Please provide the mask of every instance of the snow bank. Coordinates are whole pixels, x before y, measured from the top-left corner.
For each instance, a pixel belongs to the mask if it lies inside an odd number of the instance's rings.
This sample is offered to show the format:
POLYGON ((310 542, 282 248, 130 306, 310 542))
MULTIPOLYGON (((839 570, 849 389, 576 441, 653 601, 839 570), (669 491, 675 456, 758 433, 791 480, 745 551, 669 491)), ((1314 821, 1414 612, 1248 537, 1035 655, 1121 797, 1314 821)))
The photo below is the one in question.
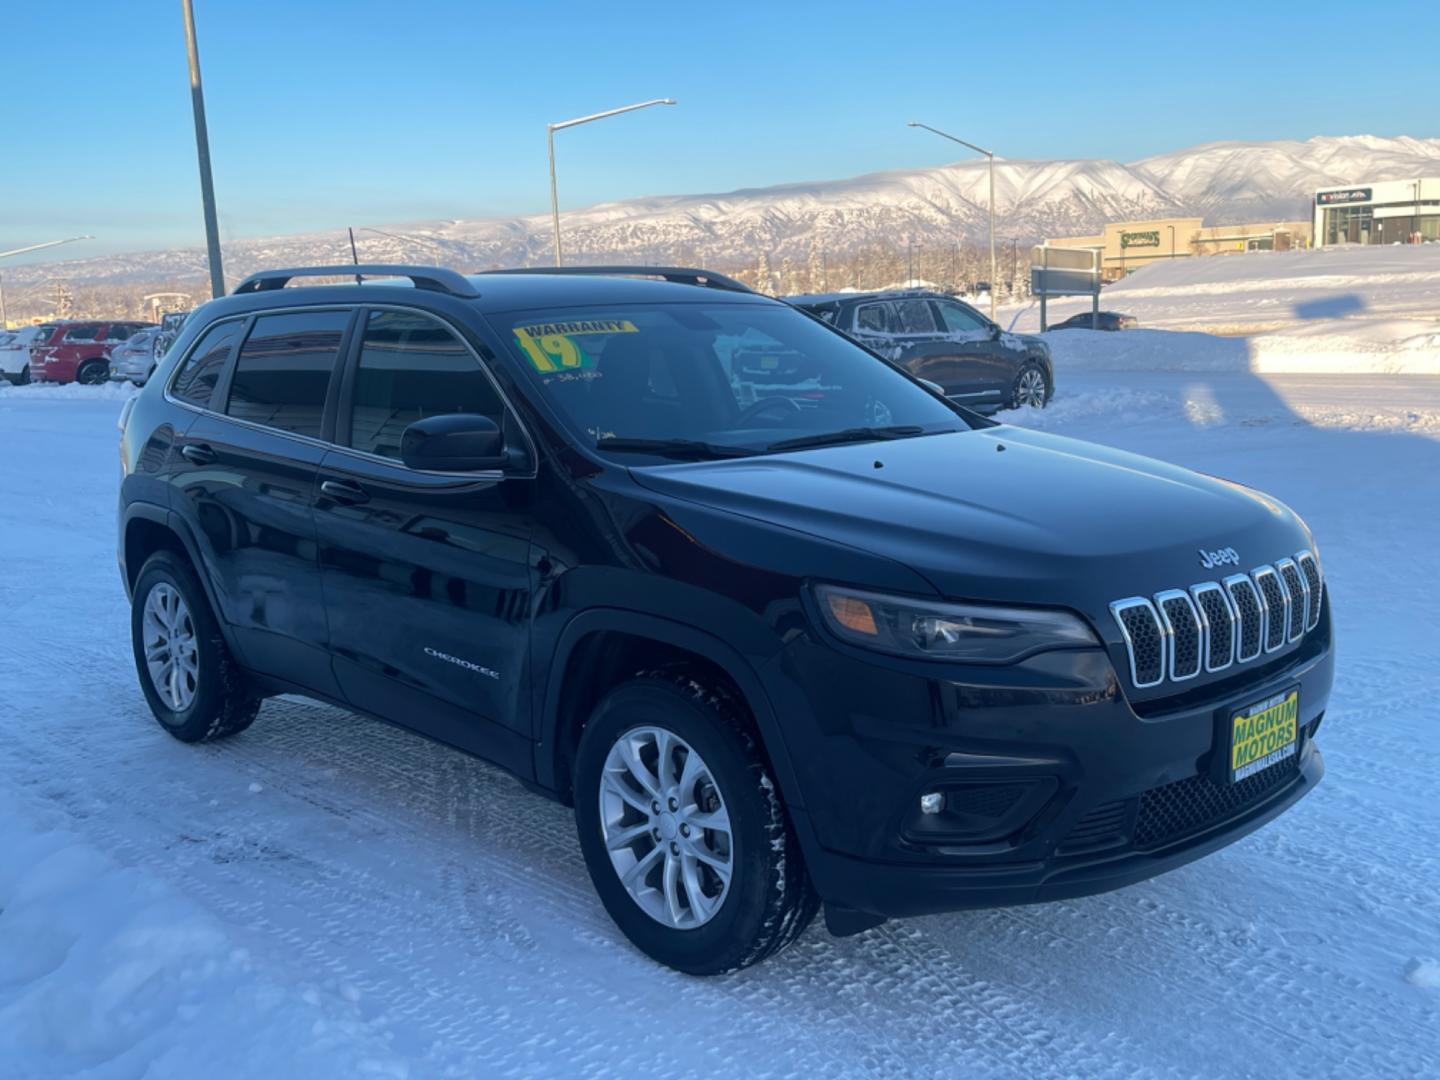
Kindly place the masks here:
MULTIPOLYGON (((1405 318, 1435 319, 1440 288, 1440 244, 1329 248, 1314 250, 1180 258, 1154 263, 1103 290, 1101 308, 1135 314, 1143 327, 1200 330, 1223 333, 1263 333, 1317 322, 1405 318)), ((1039 330, 1038 305, 1009 309, 1004 322, 1021 331, 1039 330)), ((1048 306, 1051 324, 1090 308, 1087 298, 1058 299, 1048 306)))
POLYGON ((0 378, 0 399, 11 401, 38 400, 111 400, 122 401, 138 393, 139 388, 128 382, 110 382, 93 386, 75 383, 63 384, 44 384, 34 383, 23 386, 16 386, 0 378))
POLYGON ((1251 429, 1302 425, 1335 431, 1410 434, 1431 438, 1440 437, 1440 383, 1433 401, 1419 403, 1406 399, 1385 403, 1384 386, 1352 383, 1332 400, 1288 399, 1277 386, 1229 372, 1187 380, 1182 376, 1146 375, 1135 388, 1114 384, 1102 390, 1091 388, 1107 381, 1104 376, 1079 375, 1069 393, 1060 388, 1046 409, 1023 408, 999 412, 994 418, 1004 423, 1104 440, 1107 433, 1145 429, 1162 435, 1165 431, 1216 428, 1227 424, 1251 429))
POLYGON ((1337 319, 1249 337, 1224 337, 1206 333, 1144 329, 1115 332, 1068 329, 1044 334, 1055 361, 1057 386, 1067 371, 1143 371, 1311 373, 1377 373, 1440 374, 1440 324, 1427 321, 1394 319, 1351 323, 1337 319))
POLYGON ((342 1077, 407 1077, 408 1067, 362 1017, 353 988, 274 984, 259 974, 247 951, 209 914, 145 874, 119 867, 75 836, 41 827, 14 795, 0 789, 0 817, 5 829, 0 856, 0 1056, 6 1077, 50 1077, 83 1073, 88 1077, 208 1078, 272 1076, 342 1077))

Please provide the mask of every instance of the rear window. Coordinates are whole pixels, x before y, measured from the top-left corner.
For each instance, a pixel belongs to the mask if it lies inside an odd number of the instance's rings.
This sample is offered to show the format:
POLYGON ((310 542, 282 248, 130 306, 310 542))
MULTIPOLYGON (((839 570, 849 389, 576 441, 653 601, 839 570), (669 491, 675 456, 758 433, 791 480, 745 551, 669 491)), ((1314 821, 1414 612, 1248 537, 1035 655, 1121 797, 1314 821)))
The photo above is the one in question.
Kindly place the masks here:
POLYGON ((325 400, 343 335, 352 313, 343 309, 263 316, 258 318, 237 359, 225 412, 231 417, 314 438, 320 438, 325 400))
POLYGON ((231 320, 211 327, 205 332, 191 352, 171 389, 172 396, 198 407, 208 407, 218 380, 228 361, 244 324, 244 320, 231 320))

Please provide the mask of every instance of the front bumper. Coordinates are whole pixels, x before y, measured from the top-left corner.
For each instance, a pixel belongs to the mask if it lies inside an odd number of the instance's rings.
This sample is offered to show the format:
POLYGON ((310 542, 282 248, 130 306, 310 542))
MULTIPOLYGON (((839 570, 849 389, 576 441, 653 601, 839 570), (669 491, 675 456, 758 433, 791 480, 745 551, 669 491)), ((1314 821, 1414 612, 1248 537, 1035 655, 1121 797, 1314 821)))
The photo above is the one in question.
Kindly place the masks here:
POLYGON ((1021 664, 937 680, 932 666, 883 661, 809 638, 792 641, 771 673, 802 687, 810 708, 785 708, 787 746, 803 799, 790 808, 816 889, 831 907, 888 917, 1044 901, 1108 891, 1163 873, 1226 846, 1281 814, 1318 784, 1325 767, 1314 737, 1328 703, 1334 667, 1327 610, 1321 624, 1300 646, 1271 663, 1166 701, 1130 704, 1104 651, 1096 649, 1040 654, 1021 664), (1299 740, 1296 755, 1237 785, 1220 776, 1215 748, 1232 712, 1290 687, 1300 688, 1299 740), (946 811, 933 817, 919 812, 922 793, 946 792, 946 811))
POLYGON ((1318 784, 1324 773, 1323 758, 1317 746, 1307 738, 1298 768, 1264 797, 1232 817, 1159 848, 1145 851, 1126 848, 1080 856, 1017 864, 939 865, 887 864, 826 851, 808 864, 817 891, 832 905, 889 918, 1053 901, 1115 890, 1177 868, 1231 844, 1279 816, 1318 784))

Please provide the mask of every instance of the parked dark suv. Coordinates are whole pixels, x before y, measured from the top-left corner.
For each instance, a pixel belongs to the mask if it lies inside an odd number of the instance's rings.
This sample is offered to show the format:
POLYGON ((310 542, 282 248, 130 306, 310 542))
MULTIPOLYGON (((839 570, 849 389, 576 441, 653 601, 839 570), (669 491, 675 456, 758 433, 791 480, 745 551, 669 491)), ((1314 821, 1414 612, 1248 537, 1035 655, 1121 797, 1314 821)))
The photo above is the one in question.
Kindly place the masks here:
POLYGON ((1021 406, 1044 408, 1054 391, 1054 374, 1049 348, 1037 336, 1008 333, 967 304, 942 293, 910 290, 863 293, 844 293, 787 297, 789 302, 816 315, 922 379, 940 386, 951 400, 982 412, 1021 406))
POLYGON ((796 938, 823 903, 832 932, 856 933, 888 917, 1079 896, 1136 882, 1218 849, 1282 813, 1321 780, 1316 736, 1333 681, 1330 614, 1312 538, 1298 516, 1267 495, 1135 455, 990 421, 954 404, 807 314, 706 271, 629 268, 461 275, 434 268, 368 266, 265 272, 195 312, 153 377, 122 413, 119 549, 140 686, 160 724, 184 742, 231 735, 250 726, 264 695, 297 692, 385 719, 501 765, 533 790, 574 805, 582 853, 614 921, 647 954, 686 972, 713 973, 756 962, 796 938), (284 289, 294 277, 360 273, 387 280, 284 289), (752 378, 757 353, 794 370, 781 381, 752 378))

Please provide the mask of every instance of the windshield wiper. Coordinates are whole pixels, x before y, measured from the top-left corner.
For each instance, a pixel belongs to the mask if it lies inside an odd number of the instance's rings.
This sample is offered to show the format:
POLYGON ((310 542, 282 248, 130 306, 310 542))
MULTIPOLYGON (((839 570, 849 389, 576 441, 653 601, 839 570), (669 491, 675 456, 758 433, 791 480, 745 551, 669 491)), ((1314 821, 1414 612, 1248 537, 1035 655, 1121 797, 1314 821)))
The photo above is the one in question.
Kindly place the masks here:
POLYGON ((700 459, 714 459, 750 456, 760 452, 746 447, 730 446, 683 438, 659 439, 610 436, 597 440, 595 446, 600 450, 647 453, 666 457, 700 459))
POLYGON ((924 434, 924 429, 917 425, 897 425, 884 427, 860 427, 825 433, 820 433, 783 440, 768 445, 766 449, 772 452, 857 442, 898 439, 924 434))

